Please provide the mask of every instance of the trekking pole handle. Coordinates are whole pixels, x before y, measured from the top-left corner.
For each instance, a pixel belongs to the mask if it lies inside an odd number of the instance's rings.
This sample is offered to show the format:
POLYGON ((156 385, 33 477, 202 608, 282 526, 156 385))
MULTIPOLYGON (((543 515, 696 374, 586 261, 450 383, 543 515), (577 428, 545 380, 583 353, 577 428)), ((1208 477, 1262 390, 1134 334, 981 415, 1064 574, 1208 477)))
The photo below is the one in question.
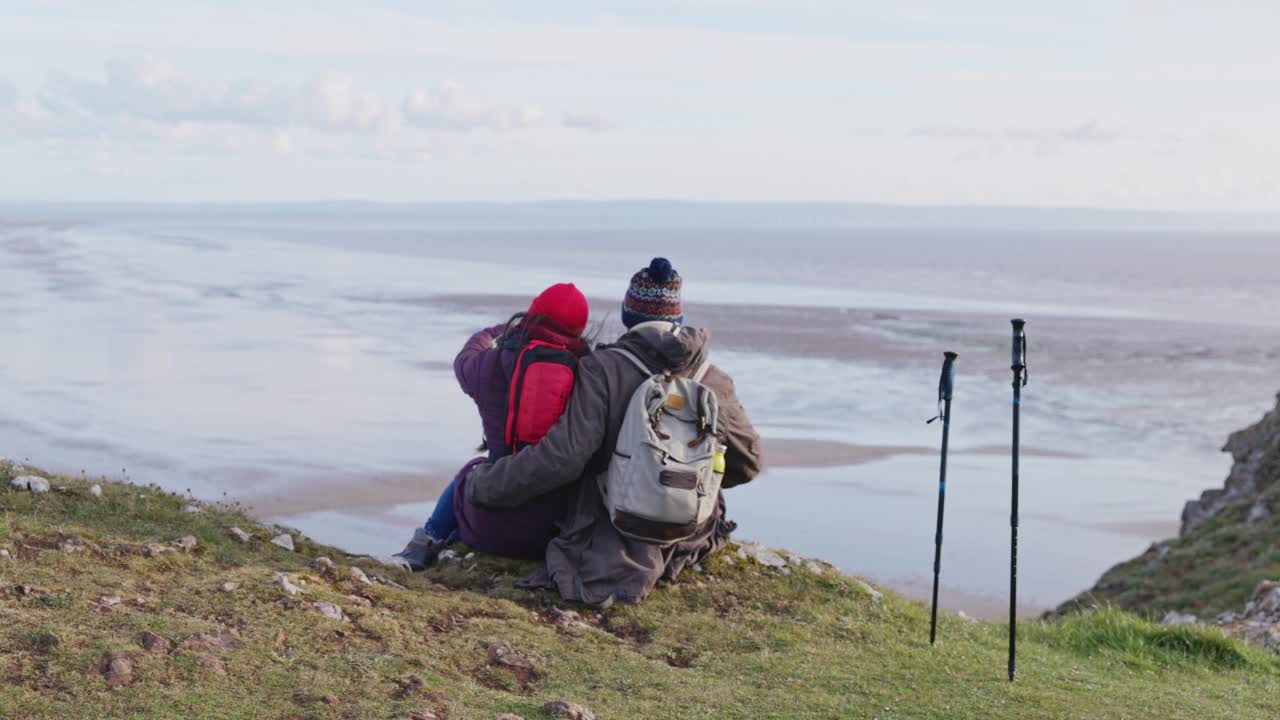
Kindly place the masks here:
POLYGON ((1027 369, 1027 342, 1024 328, 1026 320, 1020 319, 1011 319, 1012 332, 1011 369, 1016 373, 1023 372, 1022 385, 1026 386, 1029 373, 1024 373, 1027 369))
POLYGON ((938 408, 936 416, 928 420, 925 424, 930 424, 936 420, 944 418, 944 402, 952 399, 954 384, 954 363, 958 354, 947 350, 944 354, 944 361, 939 379, 938 392, 938 408))
POLYGON ((939 383, 939 400, 952 400, 954 385, 954 362, 958 356, 956 352, 946 351, 944 354, 944 360, 939 383))

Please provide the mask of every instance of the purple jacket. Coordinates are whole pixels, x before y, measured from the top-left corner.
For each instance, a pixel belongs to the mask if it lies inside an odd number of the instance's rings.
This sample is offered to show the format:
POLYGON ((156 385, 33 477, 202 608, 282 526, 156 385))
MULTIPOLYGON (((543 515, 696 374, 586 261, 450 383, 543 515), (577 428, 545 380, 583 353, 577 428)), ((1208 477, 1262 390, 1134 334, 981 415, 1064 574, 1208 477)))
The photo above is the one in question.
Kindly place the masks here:
MULTIPOLYGON (((480 508, 467 500, 466 476, 473 466, 485 459, 477 458, 465 465, 455 479, 454 509, 459 523, 459 533, 463 542, 479 551, 512 557, 541 558, 548 542, 558 534, 557 522, 566 514, 570 495, 569 488, 560 488, 515 507, 505 508, 480 508)), ((505 443, 509 383, 518 355, 517 348, 502 346, 505 324, 478 331, 468 340, 454 361, 455 374, 463 391, 475 401, 480 415, 490 461, 511 454, 505 443)))

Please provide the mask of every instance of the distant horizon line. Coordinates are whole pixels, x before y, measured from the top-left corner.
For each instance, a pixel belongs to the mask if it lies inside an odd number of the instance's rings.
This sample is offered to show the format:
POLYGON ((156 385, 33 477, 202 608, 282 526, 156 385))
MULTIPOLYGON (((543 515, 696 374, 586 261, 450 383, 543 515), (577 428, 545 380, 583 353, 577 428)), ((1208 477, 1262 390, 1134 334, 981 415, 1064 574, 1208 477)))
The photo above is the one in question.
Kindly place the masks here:
POLYGON ((278 200, 236 199, 226 200, 78 199, 16 199, 0 197, 0 207, 29 206, 157 206, 164 207, 187 206, 304 206, 363 205, 401 207, 412 206, 501 206, 506 207, 564 205, 660 205, 726 207, 760 206, 883 209, 979 210, 1025 212, 1064 212, 1125 213, 1167 215, 1270 215, 1280 218, 1280 208, 1244 208, 1232 209, 1188 208, 1114 207, 1090 205, 1036 205, 867 201, 861 200, 720 200, 655 197, 581 198, 550 198, 507 200, 496 199, 416 200, 353 198, 278 200))
POLYGON ((1280 210, 1157 209, 1060 206, 909 204, 844 201, 747 201, 652 198, 598 199, 566 198, 537 200, 434 200, 414 201, 345 199, 268 201, 82 200, 0 201, 0 226, 13 221, 43 220, 28 217, 33 213, 61 215, 55 219, 91 221, 151 214, 159 216, 200 215, 214 211, 245 218, 278 212, 282 217, 359 215, 460 229, 511 228, 518 224, 544 228, 655 228, 788 229, 809 230, 895 229, 1133 231, 1226 231, 1266 233, 1280 232, 1280 210))

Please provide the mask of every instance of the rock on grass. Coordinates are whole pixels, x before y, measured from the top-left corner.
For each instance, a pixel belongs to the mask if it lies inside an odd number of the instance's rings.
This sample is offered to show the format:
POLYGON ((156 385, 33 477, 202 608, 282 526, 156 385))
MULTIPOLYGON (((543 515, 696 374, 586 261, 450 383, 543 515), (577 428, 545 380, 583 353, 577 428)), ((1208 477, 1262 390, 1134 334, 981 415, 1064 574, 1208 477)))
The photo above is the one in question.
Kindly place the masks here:
POLYGON ((276 573, 272 582, 280 587, 290 595, 296 595, 305 591, 302 588, 292 583, 286 573, 276 573))
POLYGON ((331 620, 341 622, 347 619, 339 605, 328 602, 314 602, 309 605, 318 611, 325 617, 331 620))
POLYGON ((283 533, 271 539, 270 543, 289 551, 294 551, 294 543, 290 534, 283 533))
POLYGON ((50 492, 50 484, 48 480, 42 477, 30 475, 24 475, 13 478, 11 482, 11 486, 16 489, 29 491, 37 494, 50 492))
POLYGON ((877 604, 883 599, 883 594, 868 583, 860 579, 855 578, 855 582, 862 590, 868 594, 872 602, 877 604))
POLYGON ((249 543, 253 536, 239 527, 230 527, 227 531, 242 543, 249 543))
POLYGON ((197 653, 206 653, 218 651, 226 651, 238 649, 243 643, 234 631, 224 631, 216 634, 206 633, 200 633, 185 640, 179 645, 179 649, 197 653))
POLYGON ((173 646, 172 641, 154 632, 148 630, 143 633, 141 643, 145 650, 152 653, 159 654, 165 654, 169 653, 173 646))
POLYGON ((133 679, 133 662, 136 656, 136 652, 121 650, 112 650, 104 653, 96 668, 96 672, 101 674, 109 687, 116 688, 130 684, 133 679))
POLYGON ((228 674, 224 662, 220 659, 211 655, 199 655, 195 661, 196 665, 209 671, 217 675, 224 676, 228 674))

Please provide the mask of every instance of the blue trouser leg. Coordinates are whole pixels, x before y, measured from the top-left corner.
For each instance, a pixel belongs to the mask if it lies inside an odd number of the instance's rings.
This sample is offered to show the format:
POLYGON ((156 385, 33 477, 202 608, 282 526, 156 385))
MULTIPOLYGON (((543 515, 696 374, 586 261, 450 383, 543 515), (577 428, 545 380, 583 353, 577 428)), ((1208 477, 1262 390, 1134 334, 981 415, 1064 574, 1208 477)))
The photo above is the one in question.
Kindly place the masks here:
POLYGON ((435 508, 424 526, 425 531, 432 537, 438 539, 448 539, 456 542, 458 531, 458 521, 454 509, 454 498, 456 481, 449 483, 436 502, 435 508))

